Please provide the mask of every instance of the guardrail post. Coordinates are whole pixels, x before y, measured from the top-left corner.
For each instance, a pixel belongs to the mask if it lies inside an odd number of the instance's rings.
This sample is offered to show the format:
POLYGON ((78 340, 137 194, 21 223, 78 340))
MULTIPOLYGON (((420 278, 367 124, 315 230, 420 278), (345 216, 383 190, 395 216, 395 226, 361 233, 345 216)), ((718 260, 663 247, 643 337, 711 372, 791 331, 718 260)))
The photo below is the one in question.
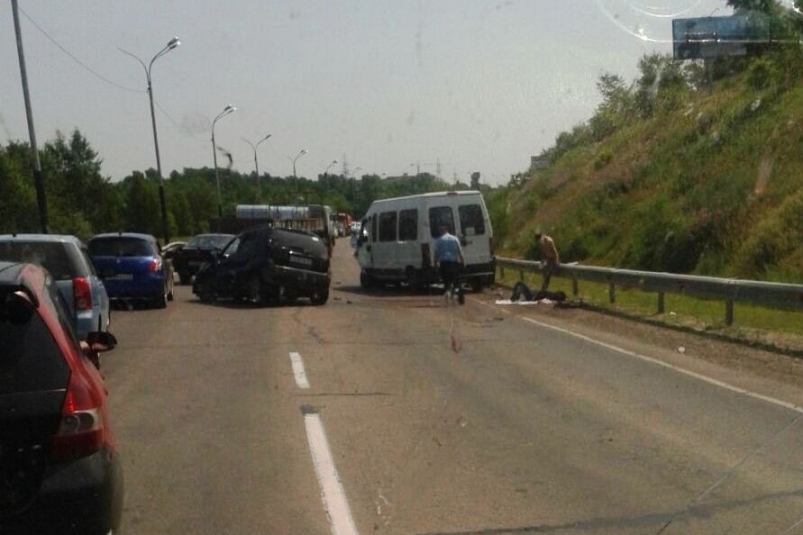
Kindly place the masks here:
POLYGON ((609 296, 609 302, 614 305, 616 297, 615 292, 615 285, 613 281, 610 281, 608 290, 609 296))
POLYGON ((505 277, 505 270, 504 265, 499 265, 500 275, 500 277, 503 281, 505 277))
POLYGON ((523 282, 524 282, 525 277, 524 272, 524 270, 519 270, 519 280, 523 282))
POLYGON ((578 281, 576 277, 572 277, 572 288, 573 294, 576 298, 579 294, 579 290, 578 281))
POLYGON ((726 303, 725 318, 725 322, 727 326, 732 326, 734 317, 733 316, 734 304, 733 300, 727 300, 726 303))
POLYGON ((658 311, 657 309, 658 314, 663 314, 665 311, 665 293, 663 292, 659 292, 658 295, 658 306, 657 304, 658 311))

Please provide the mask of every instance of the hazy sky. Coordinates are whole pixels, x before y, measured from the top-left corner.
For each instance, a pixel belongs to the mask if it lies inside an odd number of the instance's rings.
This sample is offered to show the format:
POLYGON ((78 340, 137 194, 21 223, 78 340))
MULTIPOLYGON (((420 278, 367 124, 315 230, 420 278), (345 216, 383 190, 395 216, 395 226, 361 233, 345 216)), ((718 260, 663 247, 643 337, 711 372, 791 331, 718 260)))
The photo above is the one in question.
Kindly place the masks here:
MULTIPOLYGON (((342 162, 331 169, 341 172, 344 153, 351 171, 393 175, 413 173, 418 162, 422 171, 435 172, 439 160, 443 178, 467 181, 471 171, 480 171, 486 183, 506 182, 510 175, 527 169, 531 156, 552 145, 557 134, 590 117, 599 100, 595 84, 601 72, 615 72, 630 82, 636 77, 638 59, 648 51, 671 52, 671 18, 728 14, 724 0, 216 0, 20 0, 22 28, 37 135, 40 143, 78 128, 103 158, 103 173, 118 181, 134 170, 156 168, 144 68, 116 49, 120 46, 147 62, 175 35, 183 44, 156 61, 152 71, 163 172, 212 165, 211 120, 229 103, 237 105, 237 112, 218 121, 215 132, 218 145, 232 152, 235 170, 253 172, 253 151, 241 137, 256 141, 270 132, 274 135, 259 147, 260 171, 283 176, 292 174, 290 158, 306 148, 310 153, 297 161, 298 175, 314 178, 335 159, 342 162), (77 64, 59 45, 95 73, 77 64)), ((10 0, 1 0, 0 7, 0 140, 28 140, 10 0)))

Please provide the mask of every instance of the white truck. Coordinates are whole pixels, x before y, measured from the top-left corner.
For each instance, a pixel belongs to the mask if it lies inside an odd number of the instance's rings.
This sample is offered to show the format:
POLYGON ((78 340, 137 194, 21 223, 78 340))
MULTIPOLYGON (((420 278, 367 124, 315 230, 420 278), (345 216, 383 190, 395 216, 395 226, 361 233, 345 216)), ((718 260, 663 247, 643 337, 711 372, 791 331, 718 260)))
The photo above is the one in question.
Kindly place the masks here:
POLYGON ((452 233, 460 239, 466 263, 461 278, 476 291, 493 284, 495 275, 495 263, 492 226, 482 195, 477 191, 448 191, 422 194, 374 201, 362 219, 355 255, 361 268, 360 282, 365 289, 382 284, 403 282, 415 290, 432 283, 440 282, 440 274, 434 266, 434 242, 438 235, 438 227, 444 222, 452 233))

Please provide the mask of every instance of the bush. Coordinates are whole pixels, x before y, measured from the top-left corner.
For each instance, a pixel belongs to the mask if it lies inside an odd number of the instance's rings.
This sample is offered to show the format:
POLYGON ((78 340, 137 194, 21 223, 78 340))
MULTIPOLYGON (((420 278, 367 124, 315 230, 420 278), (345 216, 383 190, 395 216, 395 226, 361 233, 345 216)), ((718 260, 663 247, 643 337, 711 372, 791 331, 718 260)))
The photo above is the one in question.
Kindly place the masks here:
POLYGON ((776 84, 779 78, 779 71, 773 62, 765 58, 756 58, 750 65, 747 71, 746 83, 750 89, 757 90, 763 90, 776 84))
POLYGON ((598 155, 594 162, 594 170, 600 170, 606 166, 612 161, 613 157, 610 151, 602 150, 598 155))
POLYGON ((803 191, 799 191, 786 200, 767 217, 763 219, 749 236, 740 249, 737 256, 737 271, 741 276, 750 277, 766 276, 771 267, 782 263, 789 257, 795 255, 803 241, 803 191))

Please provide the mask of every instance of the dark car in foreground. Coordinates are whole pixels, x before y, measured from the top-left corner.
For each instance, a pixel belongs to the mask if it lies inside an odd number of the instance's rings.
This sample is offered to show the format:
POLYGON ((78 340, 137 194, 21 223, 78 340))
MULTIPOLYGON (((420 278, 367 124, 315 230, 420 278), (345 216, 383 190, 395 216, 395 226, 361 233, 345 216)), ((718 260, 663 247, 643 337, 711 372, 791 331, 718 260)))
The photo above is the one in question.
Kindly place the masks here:
POLYGON ((90 331, 106 330, 110 322, 110 303, 104 284, 97 275, 88 254, 86 245, 76 237, 67 235, 35 234, 0 235, 0 260, 38 264, 47 269, 55 281, 68 308, 74 319, 79 338, 85 338, 90 331))
POLYGON ((218 253, 224 249, 235 236, 232 234, 202 234, 191 237, 184 246, 174 251, 172 258, 174 270, 179 276, 181 284, 189 284, 192 278, 204 263, 213 260, 218 253))
POLYGON ((321 305, 327 303, 331 278, 329 253, 325 242, 317 235, 309 232, 285 229, 275 229, 269 226, 262 226, 246 231, 239 235, 211 262, 204 264, 196 275, 192 291, 203 301, 211 301, 218 298, 244 299, 256 303, 292 301, 300 297, 309 298, 314 305, 321 305))
MULTIPOLYGON (((107 396, 102 377, 87 355, 90 346, 82 344, 75 333, 71 319, 53 280, 45 269, 33 264, 0 262, 0 421, 0 533, 34 535, 103 535, 117 532, 122 512, 123 484, 121 464, 110 427, 107 396)), ((87 341, 94 350, 110 350, 116 342, 108 332, 89 332, 87 341)))
POLYGON ((173 299, 173 273, 172 264, 162 258, 158 244, 153 235, 121 232, 96 235, 88 243, 88 250, 96 271, 103 280, 110 298, 118 300, 134 300, 147 301, 159 308, 165 308, 168 301, 173 299))

